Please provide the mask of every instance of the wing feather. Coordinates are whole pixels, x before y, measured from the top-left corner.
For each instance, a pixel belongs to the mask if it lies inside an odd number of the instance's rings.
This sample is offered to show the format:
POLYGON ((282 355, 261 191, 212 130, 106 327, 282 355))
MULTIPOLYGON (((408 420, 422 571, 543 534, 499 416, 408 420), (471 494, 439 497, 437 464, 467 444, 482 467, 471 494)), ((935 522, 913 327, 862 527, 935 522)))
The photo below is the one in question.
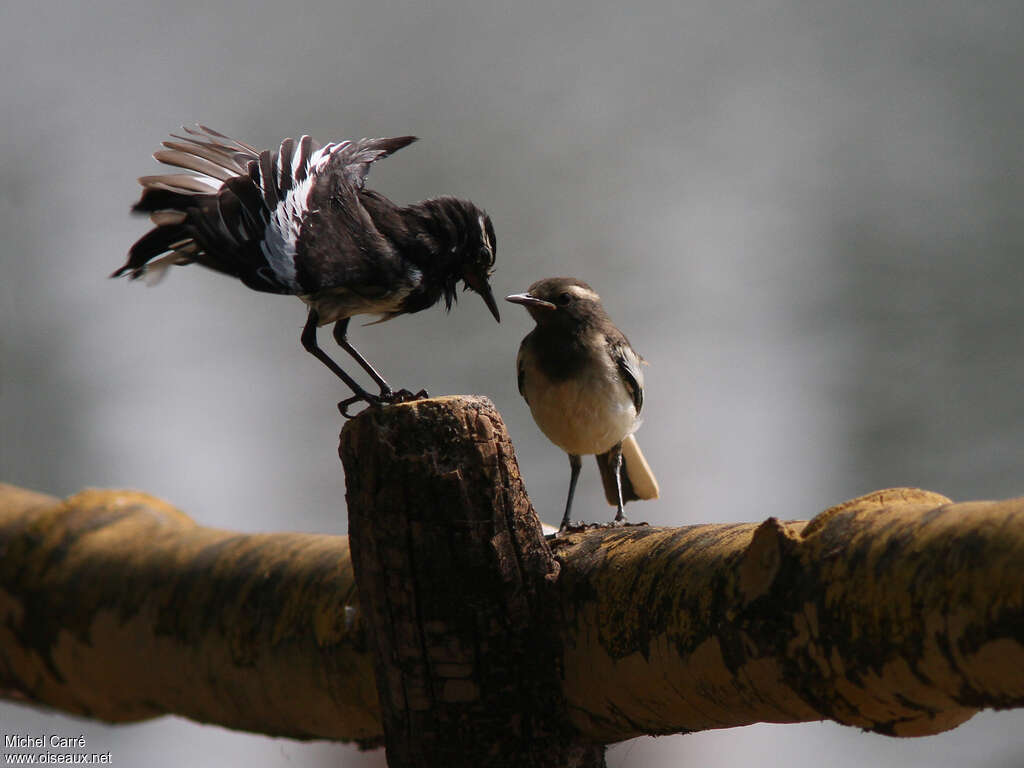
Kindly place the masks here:
POLYGON ((616 365, 625 386, 634 404, 638 416, 641 412, 643 404, 644 394, 643 374, 641 369, 642 359, 632 348, 624 336, 619 339, 609 340, 609 353, 616 365))
POLYGON ((311 152, 315 150, 314 143, 309 135, 303 135, 299 142, 299 151, 294 160, 292 170, 292 174, 296 182, 302 182, 307 176, 308 166, 311 152))
POLYGON ((365 273, 370 285, 399 268, 389 257, 391 246, 380 234, 359 199, 372 164, 415 141, 415 137, 376 138, 334 143, 321 147, 308 136, 283 141, 276 152, 261 150, 200 124, 185 126, 153 154, 160 163, 186 171, 140 177, 144 194, 132 210, 153 215, 154 228, 132 248, 126 268, 140 277, 149 264, 165 266, 193 261, 240 278, 253 289, 282 293, 303 293, 346 282, 352 272, 365 273), (303 243, 305 223, 313 216, 323 217, 311 236, 311 242, 303 243), (297 272, 298 261, 309 258, 298 251, 312 251, 316 268, 307 263, 297 272), (341 201, 332 209, 327 200, 341 201))
POLYGON ((176 137, 184 139, 180 141, 165 141, 161 143, 165 148, 191 154, 205 159, 234 175, 244 174, 246 170, 246 163, 239 162, 240 154, 215 144, 176 137))
POLYGON ((292 163, 292 157, 295 145, 295 140, 288 138, 281 142, 276 162, 277 170, 277 189, 279 197, 284 197, 291 189, 293 185, 294 175, 292 163))
POLYGON ((200 155, 188 150, 166 149, 154 152, 153 157, 162 163, 193 171, 223 181, 233 176, 232 172, 200 155))
POLYGON ((416 136, 401 136, 403 137, 362 139, 354 142, 345 142, 333 149, 329 167, 340 170, 345 180, 357 190, 362 189, 371 166, 375 162, 388 156, 417 140, 416 136))

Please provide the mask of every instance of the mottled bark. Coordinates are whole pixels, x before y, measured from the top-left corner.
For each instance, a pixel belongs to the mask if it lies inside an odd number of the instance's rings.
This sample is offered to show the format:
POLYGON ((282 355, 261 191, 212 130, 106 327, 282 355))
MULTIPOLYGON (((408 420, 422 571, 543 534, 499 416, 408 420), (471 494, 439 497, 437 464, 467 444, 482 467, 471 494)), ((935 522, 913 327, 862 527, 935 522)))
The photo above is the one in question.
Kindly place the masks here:
POLYGON ((282 736, 379 742, 381 731, 370 652, 366 645, 346 536, 292 534, 248 535, 202 527, 166 503, 140 492, 87 490, 62 501, 0 483, 0 695, 110 722, 130 722, 170 713, 224 726, 282 736))
POLYGON ((582 741, 569 723, 560 684, 555 583, 559 571, 524 489, 508 435, 496 410, 487 399, 442 399, 378 410, 352 422, 343 431, 340 451, 348 480, 350 541, 372 646, 376 649, 376 670, 389 767, 396 768, 519 766, 526 768, 604 765, 603 748, 582 741))
POLYGON ((591 531, 560 542, 555 551, 562 564, 560 591, 567 623, 564 628, 564 690, 577 726, 590 737, 612 742, 634 736, 727 727, 758 722, 792 722, 828 719, 888 735, 922 736, 954 728, 980 709, 1024 706, 1024 499, 954 504, 941 495, 914 489, 891 489, 870 494, 826 510, 809 522, 783 522, 591 531))
POLYGON ((924 735, 952 728, 983 707, 1024 707, 1024 499, 953 504, 936 494, 908 489, 884 490, 833 508, 806 522, 585 530, 553 544, 558 578, 526 499, 504 427, 488 405, 475 400, 444 399, 363 415, 345 433, 354 531, 361 524, 369 546, 372 622, 358 607, 346 537, 290 534, 248 535, 203 528, 158 499, 128 491, 86 491, 64 501, 0 485, 0 695, 110 721, 129 721, 170 713, 231 727, 302 738, 382 741, 384 722, 409 723, 438 739, 478 717, 487 729, 492 684, 520 691, 509 705, 523 715, 504 722, 519 734, 551 724, 571 741, 557 710, 563 706, 581 738, 598 745, 646 733, 673 733, 754 723, 829 719, 892 735, 924 735), (366 624, 381 622, 382 688, 397 714, 381 715, 366 624), (522 629, 546 619, 535 635, 522 629), (484 638, 477 647, 459 637, 484 638))

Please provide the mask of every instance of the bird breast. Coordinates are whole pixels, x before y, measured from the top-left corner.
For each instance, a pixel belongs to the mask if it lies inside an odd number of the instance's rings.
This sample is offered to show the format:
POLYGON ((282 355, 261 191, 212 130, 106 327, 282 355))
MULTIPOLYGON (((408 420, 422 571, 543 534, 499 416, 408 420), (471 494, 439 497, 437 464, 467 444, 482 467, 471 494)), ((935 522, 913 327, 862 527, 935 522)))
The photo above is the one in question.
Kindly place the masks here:
MULTIPOLYGON (((639 425, 634 404, 611 359, 603 355, 575 375, 562 380, 551 380, 535 365, 526 360, 523 393, 536 423, 550 440, 568 453, 577 455, 602 454, 636 430, 639 425)), ((524 349, 524 355, 531 354, 524 349)))
POLYGON ((410 266, 402 280, 396 283, 391 290, 374 292, 364 290, 358 293, 347 286, 326 289, 313 294, 300 295, 301 300, 318 311, 321 326, 349 317, 362 314, 379 315, 378 323, 403 313, 403 305, 407 297, 422 284, 423 276, 420 270, 410 266))

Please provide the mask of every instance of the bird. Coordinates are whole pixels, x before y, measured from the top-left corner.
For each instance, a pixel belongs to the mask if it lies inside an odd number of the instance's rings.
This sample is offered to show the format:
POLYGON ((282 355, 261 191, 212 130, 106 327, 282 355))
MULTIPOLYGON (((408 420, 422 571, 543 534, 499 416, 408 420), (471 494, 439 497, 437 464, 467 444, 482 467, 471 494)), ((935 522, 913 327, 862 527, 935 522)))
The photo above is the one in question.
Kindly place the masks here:
POLYGON ((522 341, 517 356, 517 381, 519 391, 529 406, 533 419, 549 440, 569 454, 570 482, 559 534, 569 529, 572 503, 584 455, 595 455, 608 503, 618 507, 613 525, 625 525, 624 503, 632 500, 658 498, 660 488, 634 437, 644 402, 643 358, 635 351, 624 334, 616 327, 603 308, 599 295, 586 282, 571 277, 552 277, 533 283, 526 292, 507 296, 506 301, 523 305, 537 325, 522 341))
POLYGON ((489 215, 470 201, 444 195, 402 207, 364 185, 372 164, 417 141, 415 136, 337 141, 321 145, 308 136, 284 139, 276 151, 258 149, 198 123, 165 141, 153 157, 162 163, 185 171, 140 177, 143 192, 131 211, 149 215, 154 226, 130 247, 125 264, 111 274, 156 282, 170 266, 195 263, 239 279, 247 288, 267 293, 298 296, 309 308, 300 343, 348 385, 354 395, 338 404, 343 414, 357 401, 376 405, 427 396, 425 391, 394 390, 348 340, 349 319, 360 314, 380 315, 376 323, 426 309, 443 299, 448 311, 457 297, 457 282, 480 295, 497 322, 501 318, 488 280, 494 271, 496 238, 489 215), (372 395, 317 345, 317 329, 332 322, 335 341, 374 381, 380 392, 372 395))

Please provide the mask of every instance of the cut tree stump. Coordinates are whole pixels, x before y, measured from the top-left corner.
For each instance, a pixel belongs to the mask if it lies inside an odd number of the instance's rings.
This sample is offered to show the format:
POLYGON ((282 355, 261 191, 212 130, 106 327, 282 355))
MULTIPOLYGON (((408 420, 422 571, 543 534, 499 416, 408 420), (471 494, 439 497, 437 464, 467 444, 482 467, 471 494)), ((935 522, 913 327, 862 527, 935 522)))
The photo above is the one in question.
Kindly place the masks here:
POLYGON ((350 544, 375 662, 388 761, 391 768, 480 768, 484 766, 602 766, 604 747, 584 741, 569 722, 561 689, 558 601, 553 586, 559 570, 526 495, 509 438, 499 414, 486 398, 442 398, 371 410, 349 423, 342 434, 340 454, 346 469, 350 544))

